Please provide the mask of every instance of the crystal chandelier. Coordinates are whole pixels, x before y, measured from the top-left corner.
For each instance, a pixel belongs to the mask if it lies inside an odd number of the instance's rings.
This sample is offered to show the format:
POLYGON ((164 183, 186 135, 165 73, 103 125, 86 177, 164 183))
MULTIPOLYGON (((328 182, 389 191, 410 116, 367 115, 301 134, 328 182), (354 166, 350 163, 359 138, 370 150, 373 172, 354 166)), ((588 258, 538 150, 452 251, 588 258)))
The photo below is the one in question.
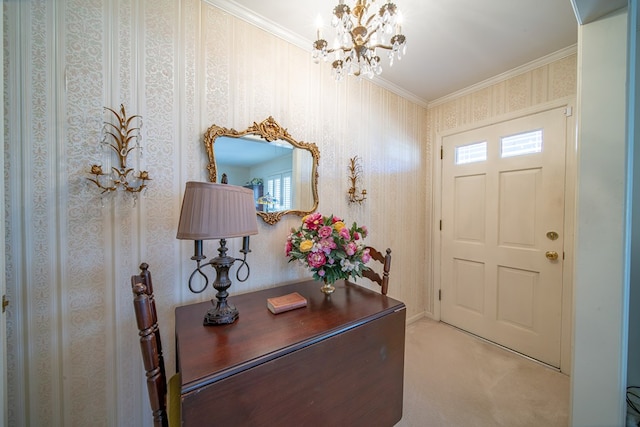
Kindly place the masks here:
POLYGON ((322 58, 325 62, 331 53, 335 53, 335 59, 332 64, 332 73, 337 80, 341 80, 346 74, 358 76, 364 75, 371 78, 382 73, 381 61, 376 51, 378 48, 388 50, 390 65, 393 65, 394 57, 400 60, 406 51, 406 38, 401 32, 398 7, 393 3, 389 2, 377 9, 376 0, 357 0, 353 10, 341 0, 333 11, 332 25, 337 31, 334 48, 329 48, 326 40, 321 37, 320 29, 318 29, 317 38, 313 45, 313 58, 316 63, 322 58))

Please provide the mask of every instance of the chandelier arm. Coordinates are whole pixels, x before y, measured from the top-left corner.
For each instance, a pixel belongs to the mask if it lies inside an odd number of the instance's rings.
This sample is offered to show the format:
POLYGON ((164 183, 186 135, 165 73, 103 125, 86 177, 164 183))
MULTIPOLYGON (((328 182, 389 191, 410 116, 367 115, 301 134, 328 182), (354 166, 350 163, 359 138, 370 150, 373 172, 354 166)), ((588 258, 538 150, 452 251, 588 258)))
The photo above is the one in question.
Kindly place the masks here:
POLYGON ((391 45, 377 44, 375 45, 370 46, 371 49, 375 49, 380 48, 388 50, 392 50, 393 48, 391 45))
POLYGON ((358 22, 360 25, 362 21, 362 19, 369 10, 369 7, 372 5, 365 0, 361 2, 360 1, 356 2, 356 5, 353 10, 353 14, 358 17, 357 18, 358 22), (360 3, 360 7, 358 7, 358 3, 360 3))
MULTIPOLYGON (((355 47, 359 45, 358 44, 356 41, 355 36, 352 30, 351 32, 350 30, 349 34, 351 38, 353 46, 355 47)), ((348 49, 350 50, 354 49, 352 48, 348 49)))
POLYGON ((330 54, 335 52, 339 50, 341 50, 344 52, 349 52, 354 49, 352 48, 340 48, 336 49, 332 48, 326 50, 327 54, 330 54))
POLYGON ((373 20, 376 15, 377 14, 372 14, 372 16, 371 14, 367 20, 366 25, 365 25, 367 29, 368 29, 371 22, 373 20))
MULTIPOLYGON (((367 46, 366 45, 369 43, 372 36, 378 30, 371 32, 368 33, 366 38, 361 45, 367 46)), ((376 45, 371 46, 369 47, 374 49, 377 47, 384 47, 384 45, 378 44, 376 45)))

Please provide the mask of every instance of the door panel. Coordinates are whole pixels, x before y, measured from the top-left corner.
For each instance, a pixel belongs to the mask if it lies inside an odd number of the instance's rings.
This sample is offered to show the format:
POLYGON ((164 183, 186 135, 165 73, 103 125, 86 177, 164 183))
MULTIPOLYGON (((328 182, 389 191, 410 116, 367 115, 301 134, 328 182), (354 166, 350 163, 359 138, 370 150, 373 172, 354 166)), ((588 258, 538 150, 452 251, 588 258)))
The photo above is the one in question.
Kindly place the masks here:
POLYGON ((446 322, 556 367, 560 365, 560 351, 564 206, 564 186, 566 118, 563 107, 529 116, 448 136, 443 138, 442 192, 441 319, 446 322), (480 142, 486 142, 486 157, 479 155, 470 160, 462 155, 468 147, 485 147, 480 142), (546 252, 557 252, 558 260, 549 259, 546 252), (553 240, 546 235, 552 230, 559 236, 553 240), (503 148, 504 138, 516 142, 503 148), (532 138, 518 138, 526 132, 532 138))

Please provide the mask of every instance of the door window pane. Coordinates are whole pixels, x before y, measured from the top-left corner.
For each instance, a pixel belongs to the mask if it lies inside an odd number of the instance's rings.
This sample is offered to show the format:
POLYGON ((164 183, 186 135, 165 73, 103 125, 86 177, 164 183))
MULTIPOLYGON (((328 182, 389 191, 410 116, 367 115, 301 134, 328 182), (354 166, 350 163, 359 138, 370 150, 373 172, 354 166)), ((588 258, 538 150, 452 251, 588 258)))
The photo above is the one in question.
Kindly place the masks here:
POLYGON ((455 147, 455 164, 458 165, 482 161, 486 161, 487 157, 487 141, 461 146, 455 147))
POLYGON ((537 131, 532 131, 501 138, 501 157, 504 158, 524 155, 538 153, 542 152, 542 141, 543 137, 542 130, 535 130, 537 131))

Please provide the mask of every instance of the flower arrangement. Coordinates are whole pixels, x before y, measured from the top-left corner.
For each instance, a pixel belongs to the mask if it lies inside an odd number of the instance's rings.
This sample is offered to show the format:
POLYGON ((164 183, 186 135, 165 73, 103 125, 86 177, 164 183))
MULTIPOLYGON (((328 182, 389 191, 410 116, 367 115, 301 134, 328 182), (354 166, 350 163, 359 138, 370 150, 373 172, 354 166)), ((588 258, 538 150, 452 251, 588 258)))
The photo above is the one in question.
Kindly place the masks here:
POLYGON ((299 228, 292 228, 285 245, 285 255, 290 258, 289 262, 297 260, 312 271, 314 279, 332 283, 340 279, 347 279, 351 276, 362 277, 362 271, 367 268, 365 264, 370 260, 369 250, 365 248, 362 241, 368 234, 366 226, 359 226, 354 222, 350 228, 346 226, 342 219, 332 215, 327 217, 319 213, 314 213, 304 217, 299 228))

